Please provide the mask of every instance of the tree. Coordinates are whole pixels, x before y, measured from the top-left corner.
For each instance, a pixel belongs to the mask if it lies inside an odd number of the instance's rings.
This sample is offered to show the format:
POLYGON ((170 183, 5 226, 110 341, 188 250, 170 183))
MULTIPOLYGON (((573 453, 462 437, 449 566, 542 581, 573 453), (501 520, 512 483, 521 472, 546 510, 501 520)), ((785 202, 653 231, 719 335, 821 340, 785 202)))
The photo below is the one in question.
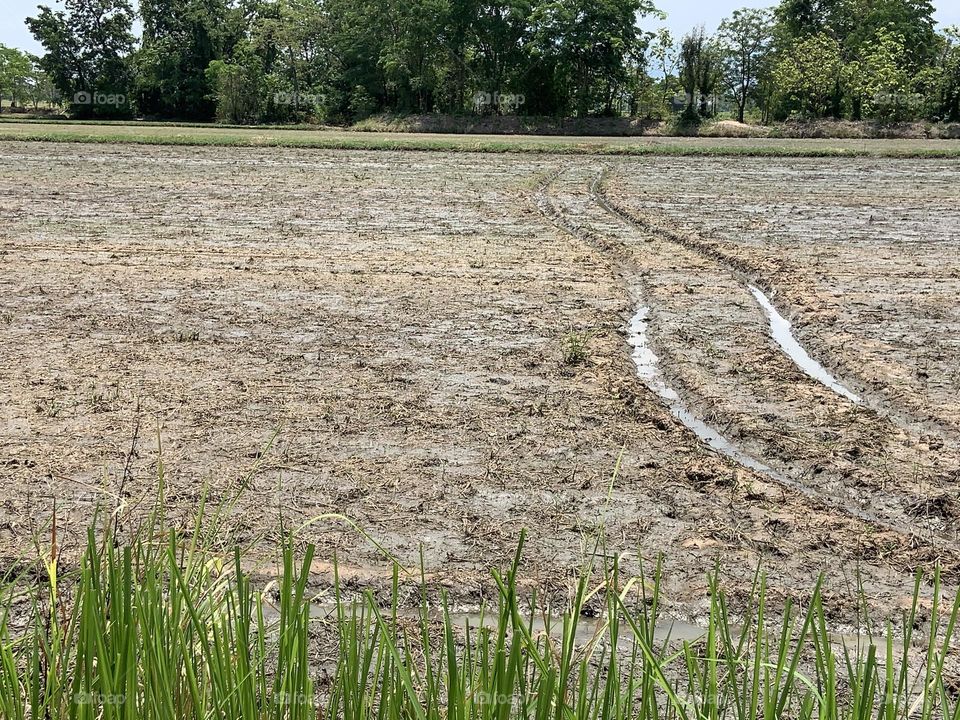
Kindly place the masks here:
POLYGON ((27 96, 36 111, 42 102, 50 106, 59 104, 59 97, 49 77, 41 68, 37 57, 30 55, 31 68, 27 83, 27 96))
POLYGON ((247 49, 247 52, 239 52, 232 62, 217 60, 211 62, 207 70, 208 81, 214 90, 216 100, 217 118, 222 121, 239 124, 254 123, 259 120, 263 103, 262 66, 261 59, 247 49))
POLYGON ((446 52, 442 42, 448 18, 448 0, 330 0, 324 5, 329 26, 329 56, 331 60, 327 93, 327 111, 332 116, 359 119, 361 108, 368 112, 389 109, 404 113, 433 111, 446 74, 446 52))
POLYGON ((734 11, 731 17, 722 22, 718 30, 717 45, 720 53, 723 82, 737 106, 739 122, 744 122, 747 101, 755 92, 764 62, 772 47, 773 13, 769 10, 742 9, 734 11))
POLYGON ((850 21, 850 33, 845 39, 846 58, 857 57, 871 50, 871 46, 878 41, 878 33, 887 32, 903 39, 903 51, 897 59, 898 66, 905 72, 911 75, 917 72, 935 57, 938 43, 935 27, 934 10, 931 0, 859 0, 856 5, 855 19, 850 21))
POLYGON ((680 52, 680 80, 687 99, 687 106, 683 116, 690 120, 698 120, 696 105, 696 93, 698 84, 700 60, 704 51, 705 41, 704 28, 701 26, 688 33, 682 40, 680 52))
POLYGON ((787 103, 804 118, 820 117, 826 112, 829 99, 838 85, 842 66, 839 42, 827 35, 817 34, 796 41, 780 55, 773 70, 774 83, 787 103))
POLYGON ((710 98, 714 95, 717 86, 720 80, 721 74, 719 59, 717 49, 712 43, 708 42, 704 47, 699 60, 697 72, 697 87, 700 99, 699 113, 701 117, 709 117, 712 113, 709 103, 710 98))
POLYGON ((681 45, 680 59, 681 67, 681 83, 687 98, 687 107, 684 113, 685 122, 694 123, 709 114, 709 101, 719 80, 720 75, 717 49, 706 37, 702 25, 686 35, 681 45))
POLYGON ((232 37, 229 13, 225 0, 140 0, 140 11, 143 24, 142 46, 135 58, 136 79, 135 90, 139 109, 148 115, 203 120, 212 119, 215 109, 206 71, 212 61, 224 58, 238 38, 232 37))
POLYGON ((2 101, 5 96, 10 98, 12 107, 22 104, 29 93, 29 89, 33 72, 33 64, 29 56, 18 49, 10 48, 0 44, 0 112, 2 112, 2 101))
POLYGON ((910 91, 910 79, 907 74, 905 60, 906 50, 903 37, 888 30, 880 29, 871 43, 866 44, 860 58, 844 67, 845 81, 853 108, 852 113, 855 120, 865 115, 887 120, 902 119, 915 116, 921 105, 912 101, 913 95, 910 91))
MULTIPOLYGON (((473 91, 485 94, 529 94, 534 107, 551 109, 552 103, 541 87, 539 93, 529 92, 535 89, 530 80, 538 74, 533 68, 536 54, 530 55, 532 2, 528 0, 495 0, 491 2, 474 2, 469 6, 472 16, 468 38, 467 64, 454 69, 461 71, 465 69, 469 76, 473 91)), ((481 109, 494 111, 498 108, 489 107, 481 109)), ((543 70, 543 64, 537 66, 537 70, 543 70)))
POLYGON ((72 100, 71 108, 74 114, 82 116, 129 116, 133 110, 129 101, 131 73, 129 60, 136 41, 131 34, 133 11, 127 0, 65 0, 65 11, 55 11, 40 5, 38 16, 25 21, 34 36, 44 47, 46 52, 39 62, 62 96, 72 100))
POLYGON ((536 55, 552 67, 561 95, 557 100, 557 111, 573 111, 580 117, 599 111, 605 114, 612 114, 613 100, 618 90, 629 82, 628 59, 642 54, 643 39, 636 22, 638 17, 655 11, 650 0, 546 0, 535 8, 531 20, 534 29, 533 48, 536 55))
POLYGON ((960 122, 960 28, 953 26, 947 30, 941 62, 939 87, 941 106, 940 111, 943 117, 954 122, 960 122))
POLYGON ((285 122, 302 119, 306 115, 313 116, 322 111, 324 81, 328 78, 332 60, 327 57, 328 26, 322 6, 314 0, 257 0, 251 20, 250 41, 256 53, 263 61, 265 101, 264 118, 269 121, 285 122))
MULTIPOLYGON (((866 100, 866 87, 877 80, 877 73, 895 74, 917 79, 925 76, 924 71, 935 63, 940 44, 936 33, 931 0, 782 0, 776 11, 779 50, 778 64, 797 47, 808 47, 812 37, 827 38, 836 43, 843 70, 829 94, 822 111, 839 118, 846 112, 856 119, 864 113, 877 113, 879 108, 871 108, 866 100), (902 52, 891 53, 894 49, 891 38, 902 38, 902 52), (884 47, 877 49, 880 42, 886 43, 884 47)), ((886 116, 904 115, 904 107, 885 103, 886 116)), ((798 101, 794 93, 794 107, 781 107, 781 114, 797 110, 798 101)), ((908 97, 909 92, 890 93, 899 98, 908 97)), ((912 103, 915 112, 919 112, 919 103, 912 103)), ((787 98, 791 93, 781 93, 781 97, 787 98)))
POLYGON ((666 106, 670 101, 674 93, 679 57, 674 39, 668 28, 663 27, 657 30, 654 34, 648 46, 648 53, 650 60, 661 77, 662 89, 661 103, 666 106))
POLYGON ((939 44, 933 62, 922 70, 914 79, 914 90, 920 93, 924 99, 925 114, 933 119, 960 123, 960 27, 953 26, 947 28, 939 38, 939 44))

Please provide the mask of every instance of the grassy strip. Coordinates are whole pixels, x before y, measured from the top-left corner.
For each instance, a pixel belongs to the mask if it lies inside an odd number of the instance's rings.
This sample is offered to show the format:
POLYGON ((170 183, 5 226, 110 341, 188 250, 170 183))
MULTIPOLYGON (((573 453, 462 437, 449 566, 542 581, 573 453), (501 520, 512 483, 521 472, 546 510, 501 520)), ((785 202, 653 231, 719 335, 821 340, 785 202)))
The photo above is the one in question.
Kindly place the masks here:
POLYGON ((518 595, 523 539, 510 569, 492 574, 500 597, 472 623, 456 619, 443 592, 430 603, 430 590, 421 579, 419 611, 405 618, 399 606, 401 568, 394 566, 392 599, 379 603, 371 593, 347 600, 337 578, 331 616, 336 622, 335 673, 328 684, 314 683, 320 672, 310 660, 315 647, 308 581, 314 548, 308 546, 298 559, 292 539, 279 548, 282 576, 268 596, 253 587, 237 550, 227 562, 215 555, 210 532, 174 533, 157 511, 142 530, 123 544, 113 532, 110 517, 99 535, 91 530, 78 573, 60 577, 55 548, 38 581, 7 577, 0 588, 0 715, 6 720, 430 720, 770 720, 890 720, 960 718, 960 704, 944 666, 954 637, 960 600, 944 607, 938 578, 934 578, 934 606, 922 612, 918 576, 913 601, 897 628, 887 624, 884 639, 861 638, 856 647, 839 646, 830 634, 818 585, 807 607, 788 606, 779 618, 768 615, 766 578, 759 572, 744 610, 735 622, 717 573, 709 576, 711 605, 702 638, 675 644, 661 638, 662 564, 645 575, 625 579, 615 561, 603 568, 586 562, 567 606, 557 609, 535 595, 525 600, 518 595), (600 616, 585 642, 581 626, 586 610, 600 606, 600 616))
POLYGON ((77 119, 62 117, 23 117, 16 115, 0 114, 0 128, 4 124, 67 125, 107 126, 192 128, 211 128, 249 130, 253 129, 272 130, 280 129, 287 130, 340 130, 334 126, 304 123, 300 124, 252 124, 242 125, 238 124, 191 121, 165 120, 158 121, 142 120, 77 119))
POLYGON ((472 153, 573 154, 612 156, 688 156, 789 157, 827 158, 834 157, 869 157, 931 159, 960 159, 960 146, 948 148, 916 148, 878 144, 871 146, 849 147, 798 144, 772 145, 727 143, 715 140, 708 143, 686 142, 678 139, 667 142, 626 143, 543 141, 520 139, 505 140, 473 139, 468 136, 452 138, 431 138, 427 136, 394 138, 365 136, 345 137, 342 133, 325 135, 322 131, 301 137, 219 133, 179 133, 166 135, 126 133, 101 133, 4 130, 0 124, 0 141, 17 141, 231 147, 270 147, 339 150, 468 152, 472 153))

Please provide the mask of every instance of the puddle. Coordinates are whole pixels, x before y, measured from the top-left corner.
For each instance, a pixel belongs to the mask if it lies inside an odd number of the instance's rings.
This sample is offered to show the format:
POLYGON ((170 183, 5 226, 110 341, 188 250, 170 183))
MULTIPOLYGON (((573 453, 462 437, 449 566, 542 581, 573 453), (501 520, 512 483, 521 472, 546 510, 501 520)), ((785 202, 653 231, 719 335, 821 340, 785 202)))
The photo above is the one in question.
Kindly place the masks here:
MULTIPOLYGON (((678 642, 695 642, 706 634, 706 629, 694 623, 666 617, 659 617, 654 628, 654 639, 658 644, 678 642)), ((495 611, 482 614, 477 611, 451 611, 449 615, 452 625, 461 629, 472 629, 485 628, 493 630, 498 629, 499 617, 495 611)), ((601 619, 581 616, 577 621, 575 640, 578 645, 583 645, 599 637, 603 639, 605 629, 601 624, 601 619)), ((336 605, 329 603, 313 603, 311 607, 311 618, 316 620, 333 621, 337 614, 336 605)), ((525 624, 535 635, 546 632, 547 626, 542 616, 536 616, 531 619, 529 615, 521 612, 525 624)), ((421 616, 420 608, 400 608, 397 613, 398 617, 412 621, 418 620, 421 616)), ((550 637, 560 638, 564 629, 562 617, 555 617, 551 620, 550 637)), ((263 614, 267 620, 273 621, 279 619, 279 610, 271 605, 265 605, 263 614)), ((442 622, 443 616, 437 609, 430 609, 427 616, 433 621, 442 622)), ((387 617, 391 610, 381 608, 381 612, 387 617)), ((624 626, 624 636, 629 636, 630 630, 624 626)))
POLYGON ((815 360, 808 353, 792 334, 792 324, 780 314, 764 293, 752 285, 748 285, 749 290, 768 316, 770 324, 770 331, 773 338, 785 353, 793 360, 795 364, 809 376, 836 393, 858 404, 861 403, 861 398, 842 385, 834 376, 815 360))
MULTIPOLYGON (((658 617, 654 627, 654 642, 658 645, 668 645, 685 642, 694 643, 707 636, 707 628, 696 623, 667 617, 658 617)), ((871 644, 884 649, 887 637, 882 634, 872 635, 849 628, 843 631, 833 631, 828 634, 830 642, 840 647, 846 647, 860 654, 871 644)), ((462 630, 483 628, 497 630, 500 618, 495 611, 482 614, 477 611, 451 611, 449 615, 452 625, 462 630)), ((580 616, 577 620, 575 644, 581 646, 596 640, 604 641, 608 636, 602 618, 580 616)), ((336 605, 329 603, 313 603, 311 607, 311 618, 325 622, 334 621, 337 616, 336 605)), ((521 612, 525 625, 536 635, 547 632, 547 626, 542 615, 531 618, 528 614, 521 612)), ((397 610, 397 617, 410 621, 417 621, 421 616, 421 610, 415 606, 397 610)), ((564 630, 562 617, 553 617, 550 626, 550 637, 559 640, 564 630)), ((271 622, 279 619, 279 609, 269 604, 264 606, 264 617, 271 622)), ((443 615, 438 609, 434 608, 428 610, 428 618, 435 623, 443 622, 443 615)), ((735 623, 729 628, 736 638, 743 633, 743 625, 735 623)), ((902 642, 895 639, 893 644, 895 652, 899 655, 903 648, 902 642)), ((629 628, 625 624, 620 632, 628 641, 631 636, 629 628)), ((390 608, 380 608, 385 617, 391 613, 390 608)))
POLYGON ((716 451, 725 455, 741 465, 774 478, 781 482, 788 481, 786 477, 741 450, 695 415, 687 408, 676 391, 667 384, 659 368, 659 359, 650 348, 647 331, 649 319, 649 308, 642 306, 631 319, 628 329, 628 343, 633 349, 632 357, 636 366, 638 376, 668 407, 672 415, 687 427, 702 441, 716 451))
MULTIPOLYGON (((692 623, 666 618, 658 618, 654 627, 654 640, 659 644, 677 642, 694 642, 706 635, 706 629, 692 623)), ((577 621, 575 640, 576 644, 583 645, 598 637, 603 638, 604 634, 599 619, 580 617, 577 621)), ((461 614, 451 614, 451 620, 458 626, 476 628, 483 626, 493 630, 498 627, 498 617, 494 614, 489 614, 483 617, 478 613, 465 613, 461 614)), ((535 617, 531 624, 529 616, 524 616, 525 624, 532 629, 533 634, 544 633, 547 627, 541 617, 535 617)), ((551 637, 560 637, 563 630, 563 619, 554 617, 550 627, 551 637)), ((630 632, 629 628, 623 627, 623 634, 629 638, 630 632)))

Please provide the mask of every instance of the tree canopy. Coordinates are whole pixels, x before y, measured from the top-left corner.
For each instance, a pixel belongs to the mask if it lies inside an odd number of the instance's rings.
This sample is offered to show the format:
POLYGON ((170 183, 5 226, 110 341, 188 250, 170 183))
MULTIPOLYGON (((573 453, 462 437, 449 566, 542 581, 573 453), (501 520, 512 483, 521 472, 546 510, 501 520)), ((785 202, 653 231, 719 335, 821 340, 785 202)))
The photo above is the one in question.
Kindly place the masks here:
POLYGON ((574 116, 643 114, 662 118, 677 109, 680 92, 688 121, 726 111, 736 119, 837 118, 893 120, 926 118, 960 121, 960 45, 956 31, 936 31, 931 0, 783 0, 773 8, 735 10, 712 37, 697 28, 677 43, 668 31, 641 32, 638 21, 660 14, 649 0, 140 0, 141 38, 133 37, 135 14, 128 0, 66 0, 63 11, 41 5, 27 24, 46 52, 35 62, 0 54, 0 93, 12 96, 32 72, 41 72, 77 116, 107 117, 128 116, 245 122, 283 122, 307 119, 349 123, 376 113, 516 114, 574 116))

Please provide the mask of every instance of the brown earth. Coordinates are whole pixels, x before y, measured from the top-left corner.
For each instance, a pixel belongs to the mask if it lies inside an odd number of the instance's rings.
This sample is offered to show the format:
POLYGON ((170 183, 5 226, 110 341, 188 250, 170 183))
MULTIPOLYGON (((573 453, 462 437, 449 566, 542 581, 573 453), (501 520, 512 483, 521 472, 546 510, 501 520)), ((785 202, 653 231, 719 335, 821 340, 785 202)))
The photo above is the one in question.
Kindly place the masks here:
MULTIPOLYGON (((942 562, 952 581, 960 571, 956 526, 958 456, 957 277, 956 164, 889 160, 629 159, 607 164, 581 157, 43 144, 0 143, 0 559, 8 565, 29 554, 56 511, 66 555, 75 554, 94 506, 144 508, 157 490, 160 459, 170 512, 187 519, 208 486, 211 505, 230 508, 230 541, 267 549, 282 530, 332 512, 345 515, 406 563, 415 564, 422 544, 428 570, 467 605, 484 591, 487 568, 510 558, 522 528, 529 528, 528 577, 561 591, 597 535, 635 571, 638 559, 666 551, 671 613, 696 618, 706 604, 705 572, 720 558, 732 593, 745 592, 761 559, 777 598, 804 594, 820 571, 828 575, 830 607, 840 614, 855 603, 849 584, 859 574, 877 610, 893 611, 910 591, 912 571, 942 562), (735 442, 791 478, 791 485, 746 469, 704 447, 637 378, 624 331, 639 303, 651 306, 651 336, 669 379, 698 413, 735 442), (769 339, 763 314, 743 285, 747 275, 776 294, 777 305, 798 315, 800 339, 867 399, 864 407, 853 406, 800 372, 769 339), (572 365, 563 359, 571 332, 589 337, 586 361, 572 365)), ((300 532, 326 562, 336 552, 360 583, 376 584, 390 575, 381 553, 345 522, 325 517, 300 532)))

